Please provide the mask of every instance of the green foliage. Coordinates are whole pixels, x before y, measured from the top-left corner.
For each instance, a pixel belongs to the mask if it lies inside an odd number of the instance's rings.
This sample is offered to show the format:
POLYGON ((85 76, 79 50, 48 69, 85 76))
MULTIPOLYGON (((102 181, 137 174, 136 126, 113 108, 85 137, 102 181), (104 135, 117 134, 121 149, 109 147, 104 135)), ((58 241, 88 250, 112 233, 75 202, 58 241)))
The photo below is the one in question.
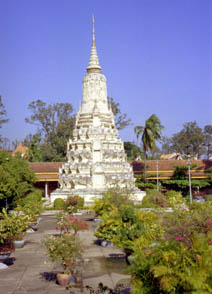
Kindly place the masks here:
POLYGON ((173 174, 172 179, 177 180, 185 180, 187 178, 187 174, 188 166, 186 165, 173 165, 174 170, 175 169, 173 174))
POLYGON ((8 204, 11 206, 15 206, 15 202, 23 197, 33 190, 33 186, 36 180, 33 172, 29 170, 28 163, 20 157, 12 157, 8 152, 0 150, 0 207, 5 207, 5 200, 7 199, 8 204))
POLYGON ((145 242, 151 240, 153 235, 161 232, 156 228, 158 228, 157 224, 158 220, 157 216, 152 212, 148 212, 140 211, 129 205, 121 205, 118 207, 114 207, 110 212, 110 214, 104 214, 100 223, 95 233, 96 237, 102 240, 107 240, 113 242, 117 246, 125 251, 128 255, 132 253, 135 240, 143 235, 145 242))
POLYGON ((6 119, 6 111, 4 106, 2 102, 2 98, 0 95, 0 128, 2 128, 2 124, 6 123, 7 121, 8 123, 8 119, 6 119))
POLYGON ((168 202, 168 204, 169 206, 174 208, 177 209, 175 208, 185 207, 185 200, 180 192, 178 192, 170 190, 171 191, 167 191, 165 195, 168 202))
POLYGON ((134 252, 132 260, 132 265, 129 271, 132 275, 133 279, 133 293, 206 293, 212 293, 212 235, 211 231, 212 229, 212 209, 210 205, 196 204, 189 210, 176 209, 172 215, 172 213, 164 215, 161 224, 162 234, 153 239, 152 246, 146 246, 139 237, 134 243, 134 252))
POLYGON ((76 266, 81 260, 83 248, 80 242, 76 236, 71 234, 62 234, 58 236, 52 236, 46 237, 43 242, 44 246, 46 247, 48 258, 51 262, 59 262, 63 268, 64 272, 68 273, 72 271, 74 266, 76 266))
POLYGON ((212 195, 207 195, 205 198, 205 199, 207 202, 211 202, 212 204, 212 195))
POLYGON ((162 126, 160 121, 158 117, 154 114, 152 114, 145 122, 145 126, 136 126, 134 129, 137 139, 141 136, 141 141, 144 153, 144 170, 145 182, 146 180, 146 164, 147 152, 150 151, 154 150, 156 147, 156 141, 160 140, 161 138, 161 133, 164 127, 162 126))
POLYGON ((208 160, 212 154, 212 125, 206 125, 204 128, 204 145, 206 149, 206 153, 208 160))
POLYGON ((135 187, 143 188, 145 190, 153 189, 157 189, 157 183, 153 180, 149 180, 145 182, 142 179, 138 178, 140 179, 136 179, 135 185, 137 186, 135 187))
POLYGON ((42 191, 38 189, 33 189, 33 192, 30 193, 25 197, 21 199, 17 202, 18 204, 18 206, 16 208, 17 211, 22 211, 27 217, 29 222, 34 222, 41 213, 43 209, 42 196, 42 191))
POLYGON ((105 193, 101 199, 94 199, 94 203, 93 207, 92 207, 95 212, 97 216, 101 216, 110 212, 113 208, 117 208, 120 207, 121 204, 132 205, 133 205, 133 200, 131 196, 130 195, 130 191, 127 191, 125 188, 125 191, 122 190, 118 188, 113 188, 111 189, 110 189, 105 193))
POLYGON ((55 199, 53 205, 54 209, 64 209, 65 202, 64 199, 60 198, 56 198, 58 199, 55 199))
POLYGON ((160 208, 173 207, 171 208, 184 207, 185 205, 185 201, 180 192, 173 191, 169 191, 165 194, 156 190, 147 190, 147 193, 145 197, 143 198, 142 203, 142 207, 148 208, 160 208))
POLYGON ((133 143, 131 142, 124 142, 124 148, 127 155, 128 160, 135 160, 140 157, 140 158, 144 156, 143 155, 139 147, 133 143))
POLYGON ((156 141, 161 139, 161 132, 164 127, 162 126, 160 121, 158 117, 154 114, 153 114, 145 121, 145 125, 144 127, 140 126, 136 126, 134 130, 138 139, 142 134, 142 138, 141 138, 144 151, 146 154, 146 151, 154 149, 154 148, 156 145, 156 141))
POLYGON ((36 134, 32 135, 30 134, 25 138, 24 143, 27 147, 28 145, 27 159, 31 162, 40 162, 44 161, 44 157, 43 150, 41 142, 42 141, 41 134, 36 134))
POLYGON ((8 226, 6 221, 4 220, 0 220, 0 248, 1 250, 1 245, 4 244, 10 240, 11 240, 11 236, 9 231, 8 230, 8 226))
POLYGON ((31 140, 29 140, 28 144, 30 151, 30 160, 34 161, 36 158, 40 160, 41 159, 44 161, 61 161, 65 159, 67 141, 72 135, 75 119, 73 115, 72 116, 73 109, 72 105, 68 103, 57 103, 48 105, 44 102, 40 100, 36 100, 29 104, 28 108, 31 110, 32 114, 30 117, 25 119, 26 122, 38 126, 38 130, 36 136, 32 136, 31 140))
POLYGON ((196 121, 190 122, 184 124, 182 129, 180 132, 176 133, 170 138, 164 137, 162 139, 162 148, 163 154, 176 153, 184 154, 194 156, 198 158, 202 155, 205 155, 209 159, 212 154, 212 125, 206 125, 203 130, 199 127, 196 121))
POLYGON ((96 290, 92 287, 91 286, 87 286, 85 287, 89 292, 89 294, 119 294, 123 293, 124 288, 125 287, 121 284, 117 286, 113 289, 109 288, 110 287, 105 286, 101 283, 99 283, 97 288, 96 290))
MULTIPOLYGON (((176 191, 180 191, 184 196, 188 193, 189 189, 188 170, 188 166, 186 165, 174 165, 175 170, 173 174, 172 179, 168 180, 163 180, 161 181, 164 187, 168 189, 171 189, 176 191)), ((195 180, 191 179, 191 185, 193 189, 198 188, 202 188, 206 187, 210 185, 209 180, 195 180)), ((196 164, 192 164, 191 167, 191 169, 197 167, 197 165, 196 164)))
POLYGON ((115 119, 116 128, 119 130, 123 129, 131 123, 131 119, 127 118, 127 114, 126 113, 122 114, 120 108, 120 104, 115 102, 113 98, 112 97, 108 97, 108 103, 111 108, 112 111, 114 115, 115 119))
POLYGON ((84 206, 84 198, 77 195, 74 196, 70 195, 66 200, 64 204, 64 210, 70 213, 70 214, 74 212, 77 212, 78 210, 83 208, 84 206))
POLYGON ((40 202, 42 199, 42 191, 38 189, 33 189, 33 191, 28 194, 23 198, 19 201, 19 204, 24 206, 25 205, 29 203, 29 202, 31 203, 36 202, 40 202))
POLYGON ((23 206, 19 206, 19 207, 28 217, 29 222, 33 222, 37 220, 38 217, 41 213, 43 208, 42 207, 42 203, 41 201, 31 202, 30 201, 28 202, 24 205, 23 206))
MULTIPOLYGON (((28 221, 26 216, 15 213, 7 214, 6 210, 4 208, 1 214, 0 212, 0 216, 1 218, 0 223, 3 222, 1 228, 4 228, 4 232, 1 231, 0 234, 3 234, 3 239, 5 239, 5 233, 7 237, 7 239, 13 240, 17 240, 22 239, 23 236, 28 227, 28 221)), ((1 244, 1 240, 0 242, 1 244)))
POLYGON ((192 122, 189 122, 184 124, 182 130, 172 136, 172 149, 174 149, 176 153, 185 154, 189 154, 192 156, 196 156, 198 157, 204 153, 204 148, 203 144, 204 140, 204 136, 202 130, 198 125, 196 121, 192 122))
POLYGON ((142 200, 142 207, 149 207, 151 208, 156 207, 154 208, 161 207, 167 207, 169 206, 168 201, 164 194, 159 191, 150 189, 146 191, 146 195, 142 200))

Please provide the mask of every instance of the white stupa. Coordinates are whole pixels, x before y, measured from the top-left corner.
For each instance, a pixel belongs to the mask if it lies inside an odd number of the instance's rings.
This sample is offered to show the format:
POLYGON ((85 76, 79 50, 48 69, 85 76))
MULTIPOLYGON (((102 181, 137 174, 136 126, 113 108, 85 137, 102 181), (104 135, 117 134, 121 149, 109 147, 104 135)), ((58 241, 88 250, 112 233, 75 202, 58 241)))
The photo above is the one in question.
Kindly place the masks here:
POLYGON ((137 200, 141 200, 146 194, 135 187, 135 181, 133 171, 131 165, 127 162, 127 158, 124 149, 124 145, 122 141, 118 136, 118 132, 115 125, 114 116, 111 109, 108 105, 106 77, 102 74, 102 69, 99 63, 95 42, 94 21, 93 17, 93 40, 89 64, 87 68, 87 73, 84 77, 83 82, 83 87, 82 102, 76 117, 75 127, 73 133, 73 139, 69 139, 67 146, 67 161, 59 171, 59 188, 51 194, 51 203, 57 198, 67 198, 68 195, 78 195, 84 198, 86 204, 92 203, 94 197, 99 197, 110 188, 117 187, 128 189, 134 196, 137 200))

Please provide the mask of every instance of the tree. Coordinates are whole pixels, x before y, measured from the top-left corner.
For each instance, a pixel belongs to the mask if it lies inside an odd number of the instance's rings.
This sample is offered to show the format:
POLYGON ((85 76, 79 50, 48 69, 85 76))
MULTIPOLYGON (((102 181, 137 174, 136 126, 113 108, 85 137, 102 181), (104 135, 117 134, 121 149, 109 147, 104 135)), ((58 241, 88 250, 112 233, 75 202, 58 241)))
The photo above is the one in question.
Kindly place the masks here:
POLYGON ((161 150, 163 154, 169 154, 173 152, 172 146, 171 145, 172 141, 171 138, 169 138, 165 136, 164 135, 161 139, 161 150))
POLYGON ((148 151, 148 159, 150 160, 154 160, 159 159, 162 154, 161 149, 157 146, 154 147, 154 148, 148 151))
POLYGON ((158 117, 154 114, 152 114, 145 122, 145 126, 136 126, 134 129, 136 136, 138 139, 141 135, 141 140, 144 153, 144 172, 145 182, 146 180, 146 165, 147 151, 149 151, 153 150, 156 146, 156 141, 161 139, 161 134, 162 130, 164 127, 162 126, 160 121, 158 117))
POLYGON ((0 150, 0 207, 5 206, 7 202, 10 205, 14 205, 14 202, 25 196, 25 195, 33 190, 33 185, 36 180, 33 172, 29 170, 28 163, 19 156, 13 157, 7 151, 0 150))
MULTIPOLYGON (((162 180, 162 185, 167 189, 181 192, 184 196, 188 195, 189 191, 188 169, 188 165, 173 165, 174 171, 172 178, 169 180, 162 180)), ((195 189, 204 188, 210 185, 210 175, 209 173, 209 178, 206 180, 200 179, 202 180, 192 179, 191 180, 191 185, 193 190, 195 189)), ((191 168, 192 169, 198 166, 199 165, 193 164, 192 163, 191 168)))
POLYGON ((2 128, 2 124, 6 123, 7 121, 8 123, 8 119, 6 119, 6 110, 2 102, 2 98, 0 95, 0 128, 2 128))
POLYGON ((204 136, 202 130, 198 125, 196 121, 192 122, 189 122, 184 124, 182 130, 172 136, 172 143, 171 145, 172 149, 181 154, 184 154, 193 156, 197 157, 197 158, 204 153, 204 146, 203 148, 204 136))
POLYGON ((208 160, 212 154, 212 125, 207 125, 204 127, 204 131, 203 133, 204 137, 203 142, 204 140, 204 145, 206 149, 206 153, 208 160))
POLYGON ((131 142, 124 142, 124 148, 127 155, 127 158, 130 160, 136 160, 137 158, 141 158, 143 155, 139 147, 133 143, 131 142))
POLYGON ((48 105, 44 102, 40 100, 37 100, 30 103, 28 107, 32 113, 30 117, 25 119, 26 122, 32 124, 36 125, 38 128, 37 132, 37 136, 41 138, 42 152, 43 153, 42 158, 45 161, 59 161, 64 160, 66 153, 66 145, 68 140, 72 135, 75 119, 74 115, 72 114, 73 108, 70 103, 57 103, 48 105))
POLYGON ((11 150, 11 146, 10 141, 8 138, 3 137, 2 138, 0 134, 0 149, 3 150, 7 150, 7 151, 11 150))
MULTIPOLYGON (((6 111, 5 107, 2 102, 2 98, 0 95, 0 127, 1 129, 3 124, 8 122, 8 119, 6 117, 6 111)), ((3 139, 0 133, 0 143, 1 143, 3 139)))
POLYGON ((26 138, 25 139, 24 144, 28 147, 28 151, 27 158, 30 162, 39 162, 43 161, 43 155, 41 141, 42 140, 40 134, 36 134, 32 135, 31 134, 26 138), (28 138, 28 142, 27 140, 28 138))
POLYGON ((131 123, 131 119, 129 118, 127 118, 127 114, 126 113, 122 114, 120 108, 120 104, 115 102, 113 98, 112 97, 108 97, 108 103, 111 108, 113 113, 115 117, 115 123, 118 130, 120 130, 124 128, 130 124, 131 123))

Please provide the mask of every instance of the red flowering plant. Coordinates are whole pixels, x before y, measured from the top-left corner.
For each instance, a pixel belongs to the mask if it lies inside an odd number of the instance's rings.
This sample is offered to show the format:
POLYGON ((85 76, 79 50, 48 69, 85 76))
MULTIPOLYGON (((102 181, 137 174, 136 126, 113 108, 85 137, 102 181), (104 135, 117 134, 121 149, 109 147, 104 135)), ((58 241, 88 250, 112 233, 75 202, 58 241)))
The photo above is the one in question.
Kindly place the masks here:
POLYGON ((61 233, 70 233, 70 231, 73 231, 76 236, 77 232, 81 230, 81 231, 89 229, 88 228, 88 224, 83 220, 73 216, 74 215, 71 215, 60 212, 57 216, 57 226, 56 228, 60 230, 61 233))
POLYGON ((84 206, 84 198, 75 195, 75 196, 70 195, 66 200, 64 206, 64 210, 68 212, 69 214, 76 213, 78 210, 83 208, 84 206))

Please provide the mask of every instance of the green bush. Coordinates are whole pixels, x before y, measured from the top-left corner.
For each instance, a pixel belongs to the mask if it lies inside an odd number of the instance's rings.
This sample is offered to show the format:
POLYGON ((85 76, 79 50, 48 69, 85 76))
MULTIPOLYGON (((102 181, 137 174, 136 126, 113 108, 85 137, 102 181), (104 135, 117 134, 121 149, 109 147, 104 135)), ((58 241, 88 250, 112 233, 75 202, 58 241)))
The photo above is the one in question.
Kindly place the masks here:
POLYGON ((81 258, 83 250, 82 244, 81 243, 77 237, 73 234, 62 234, 58 236, 50 236, 46 237, 43 241, 43 243, 46 248, 48 256, 48 258, 51 262, 55 262, 60 263, 63 268, 64 272, 64 273, 68 273, 72 272, 75 266, 81 262, 81 258))
POLYGON ((185 202, 184 198, 180 192, 175 191, 171 190, 171 191, 166 192, 166 194, 165 194, 167 198, 167 200, 169 204, 169 206, 174 207, 179 206, 183 204, 185 204, 185 202))
POLYGON ((131 260, 132 265, 129 271, 132 275, 133 293, 138 294, 161 293, 165 294, 172 293, 178 294, 183 293, 212 293, 212 215, 212 209, 210 205, 204 204, 199 205, 194 204, 189 210, 181 209, 176 209, 172 214, 165 214, 161 223, 162 233, 161 237, 157 236, 152 241, 151 245, 147 246, 143 242, 142 236, 135 240, 133 249, 134 253, 131 260))
POLYGON ((129 256, 133 253, 134 249, 134 245, 138 237, 141 243, 142 241, 142 246, 149 247, 153 241, 157 238, 162 234, 162 230, 159 224, 159 218, 157 214, 151 211, 143 211, 136 209, 130 205, 122 205, 118 208, 114 207, 109 214, 103 214, 102 219, 98 226, 97 230, 95 231, 95 235, 98 239, 102 240, 106 240, 112 242, 116 246, 123 250, 125 253, 126 262, 129 263, 129 256))
POLYGON ((159 191, 155 190, 147 190, 147 194, 146 195, 143 199, 142 202, 142 206, 145 207, 149 208, 156 207, 154 208, 161 207, 169 207, 169 204, 167 198, 164 194, 159 191))
POLYGON ((116 188, 112 188, 114 189, 109 189, 103 196, 101 199, 96 199, 94 200, 94 204, 92 208, 95 211, 96 215, 101 216, 108 213, 114 208, 119 208, 121 204, 134 206, 133 200, 132 200, 130 196, 130 192, 121 190, 122 189, 116 188))
POLYGON ((23 197, 33 190, 33 186, 36 180, 34 173, 29 169, 28 162, 20 157, 16 156, 14 157, 6 151, 0 150, 0 208, 5 207, 6 200, 10 208, 13 208, 17 206, 17 202, 23 197))
POLYGON ((30 193, 25 197, 22 199, 21 203, 23 206, 29 203, 30 202, 40 202, 42 198, 42 191, 38 189, 36 189, 30 193))
POLYGON ((64 199, 60 198, 56 198, 58 199, 55 199, 53 205, 54 209, 63 209, 64 207, 65 202, 64 199))
POLYGON ((212 195, 206 195, 205 200, 211 202, 212 200, 212 195))
POLYGON ((157 208, 161 207, 162 208, 171 207, 176 208, 174 207, 179 207, 185 203, 184 199, 181 193, 179 192, 173 191, 169 191, 164 194, 162 192, 155 190, 147 190, 147 195, 143 198, 142 203, 142 207, 151 208, 157 208))

